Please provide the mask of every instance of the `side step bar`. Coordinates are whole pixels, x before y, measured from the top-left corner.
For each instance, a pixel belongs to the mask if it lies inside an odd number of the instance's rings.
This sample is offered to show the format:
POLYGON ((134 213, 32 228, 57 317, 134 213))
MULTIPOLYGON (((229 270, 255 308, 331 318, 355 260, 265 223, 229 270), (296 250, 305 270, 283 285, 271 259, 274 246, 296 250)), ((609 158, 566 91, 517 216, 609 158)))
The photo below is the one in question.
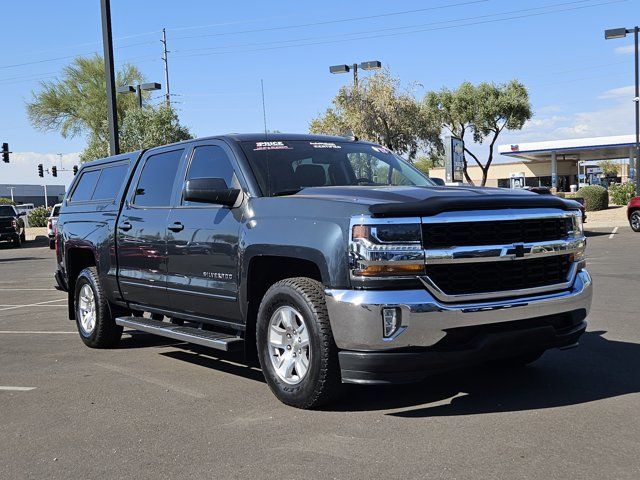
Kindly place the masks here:
POLYGON ((148 318, 131 316, 129 317, 116 317, 115 323, 122 326, 157 335, 225 351, 234 351, 243 348, 244 340, 240 337, 228 334, 203 330, 198 328, 182 326, 148 318))

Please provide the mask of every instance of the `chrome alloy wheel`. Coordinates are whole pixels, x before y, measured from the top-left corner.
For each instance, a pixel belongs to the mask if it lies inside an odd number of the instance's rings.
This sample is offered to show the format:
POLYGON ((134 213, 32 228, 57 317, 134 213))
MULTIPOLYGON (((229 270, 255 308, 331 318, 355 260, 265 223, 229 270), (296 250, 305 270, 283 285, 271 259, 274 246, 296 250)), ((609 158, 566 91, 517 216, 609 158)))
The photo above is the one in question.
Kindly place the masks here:
POLYGON ((269 324, 269 354, 272 365, 278 377, 287 384, 296 385, 304 379, 308 371, 311 357, 311 349, 309 341, 309 334, 303 316, 291 306, 282 306, 277 309, 271 317, 269 324))
POLYGON ((631 225, 634 231, 640 231, 640 211, 635 211, 631 213, 630 221, 631 225))
POLYGON ((96 302, 93 290, 87 283, 81 288, 78 300, 78 304, 79 324, 83 332, 87 335, 91 335, 96 325, 96 302))

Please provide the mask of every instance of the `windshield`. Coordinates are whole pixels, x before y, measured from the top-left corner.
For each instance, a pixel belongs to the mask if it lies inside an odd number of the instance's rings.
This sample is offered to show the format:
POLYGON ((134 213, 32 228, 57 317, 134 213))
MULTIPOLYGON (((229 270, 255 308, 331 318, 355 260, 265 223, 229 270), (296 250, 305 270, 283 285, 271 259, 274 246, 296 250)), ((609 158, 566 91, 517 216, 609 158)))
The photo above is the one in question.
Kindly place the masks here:
POLYGON ((435 185, 426 176, 384 147, 347 142, 297 141, 260 141, 256 142, 242 142, 242 146, 263 193, 268 196, 272 196, 295 193, 305 187, 358 185, 379 186, 431 186, 435 185))
POLYGON ((12 206, 0 206, 0 216, 15 216, 16 212, 12 206))

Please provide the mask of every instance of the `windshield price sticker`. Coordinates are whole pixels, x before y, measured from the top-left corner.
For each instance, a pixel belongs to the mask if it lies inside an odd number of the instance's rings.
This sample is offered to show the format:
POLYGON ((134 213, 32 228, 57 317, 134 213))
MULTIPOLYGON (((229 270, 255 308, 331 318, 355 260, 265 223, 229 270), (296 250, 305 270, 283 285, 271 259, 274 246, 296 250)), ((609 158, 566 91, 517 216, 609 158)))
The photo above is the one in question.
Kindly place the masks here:
POLYGON ((372 146, 371 148, 375 151, 380 153, 389 154, 390 152, 389 150, 384 147, 378 146, 372 146))
POLYGON ((342 147, 332 142, 309 142, 312 147, 316 148, 340 149, 342 147))
POLYGON ((261 142, 256 142, 256 147, 255 145, 254 151, 275 150, 282 150, 293 149, 286 145, 281 141, 263 141, 261 142))

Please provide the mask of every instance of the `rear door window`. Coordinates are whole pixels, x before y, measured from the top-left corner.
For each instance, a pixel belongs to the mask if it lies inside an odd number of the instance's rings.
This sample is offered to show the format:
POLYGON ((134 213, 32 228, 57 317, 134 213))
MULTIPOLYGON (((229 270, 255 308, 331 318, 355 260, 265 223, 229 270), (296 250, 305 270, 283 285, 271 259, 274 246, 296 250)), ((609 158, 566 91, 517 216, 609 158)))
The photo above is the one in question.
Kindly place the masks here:
POLYGON ((92 170, 83 172, 71 197, 71 202, 82 202, 91 200, 94 191, 100 174, 100 170, 92 170))
POLYGON ((128 164, 122 164, 116 166, 104 168, 101 174, 92 197, 92 200, 112 200, 120 190, 128 168, 128 164))
POLYGON ((166 207, 170 206, 173 186, 182 154, 184 150, 180 149, 150 156, 146 160, 137 185, 132 203, 137 206, 141 206, 166 207))

